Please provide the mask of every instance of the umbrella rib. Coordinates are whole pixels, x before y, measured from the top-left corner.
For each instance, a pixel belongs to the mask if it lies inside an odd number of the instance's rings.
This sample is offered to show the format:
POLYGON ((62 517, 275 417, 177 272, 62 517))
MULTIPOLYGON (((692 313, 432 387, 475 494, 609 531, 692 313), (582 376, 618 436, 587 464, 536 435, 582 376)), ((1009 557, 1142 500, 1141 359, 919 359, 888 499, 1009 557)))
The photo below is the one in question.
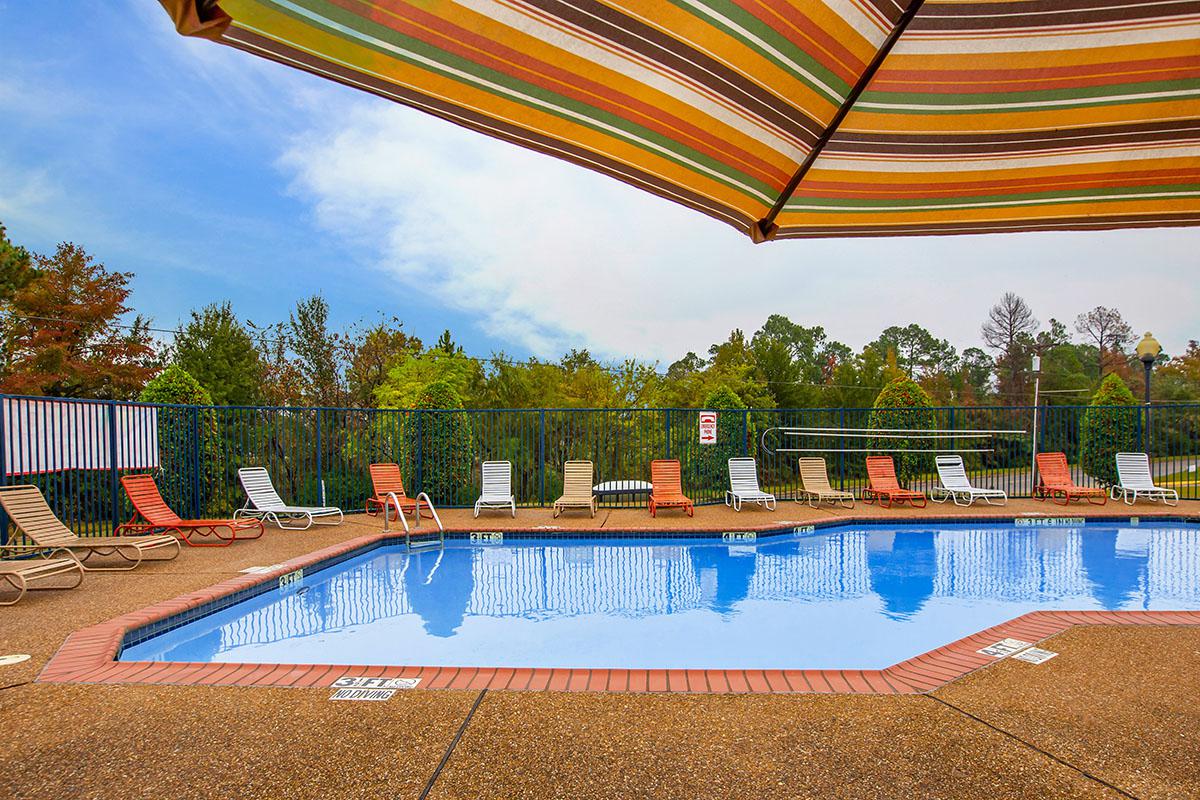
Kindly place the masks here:
POLYGON ((836 133, 839 127, 922 5, 925 0, 913 0, 897 21, 893 29, 864 71, 804 160, 784 188, 775 203, 766 215, 751 226, 751 236, 757 243, 771 239, 778 229, 774 221, 828 143, 836 133))

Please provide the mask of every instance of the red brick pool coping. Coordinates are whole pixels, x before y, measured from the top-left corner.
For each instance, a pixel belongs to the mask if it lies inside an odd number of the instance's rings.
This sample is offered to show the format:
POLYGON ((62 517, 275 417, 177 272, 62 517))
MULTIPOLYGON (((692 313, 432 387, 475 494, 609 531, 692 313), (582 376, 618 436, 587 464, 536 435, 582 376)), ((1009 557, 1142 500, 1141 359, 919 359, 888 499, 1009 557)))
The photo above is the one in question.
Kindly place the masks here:
MULTIPOLYGON (((277 580, 280 576, 386 539, 397 539, 395 532, 364 535, 286 562, 268 572, 239 576, 72 633, 44 667, 37 680, 50 683, 201 685, 316 688, 329 686, 345 675, 391 678, 419 678, 422 689, 722 693, 827 693, 894 694, 928 692, 999 660, 976 651, 1006 637, 1036 643, 1076 625, 1200 625, 1200 611, 1034 611, 881 670, 568 669, 156 662, 120 662, 115 660, 125 633, 251 587, 277 580)), ((880 522, 879 518, 838 518, 839 523, 880 522)), ((759 529, 779 530, 777 523, 759 529)), ((659 528, 648 532, 671 533, 659 528)), ((546 533, 535 529, 521 532, 546 533)))

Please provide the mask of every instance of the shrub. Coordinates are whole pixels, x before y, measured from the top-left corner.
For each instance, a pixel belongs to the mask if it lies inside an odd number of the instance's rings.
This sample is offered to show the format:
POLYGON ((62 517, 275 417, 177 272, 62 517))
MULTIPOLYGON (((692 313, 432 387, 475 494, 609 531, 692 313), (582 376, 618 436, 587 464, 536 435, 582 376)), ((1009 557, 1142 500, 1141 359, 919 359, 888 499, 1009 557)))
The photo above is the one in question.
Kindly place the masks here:
POLYGON ((1109 374, 1104 378, 1080 420, 1079 426, 1081 466, 1086 473, 1102 484, 1111 485, 1118 481, 1114 454, 1133 450, 1135 446, 1136 401, 1131 391, 1121 378, 1115 374, 1109 374))
MULTIPOLYGON (((727 489, 727 459, 743 456, 744 447, 743 438, 745 424, 744 415, 736 410, 745 408, 745 404, 730 388, 723 384, 706 396, 704 409, 718 411, 717 424, 717 442, 711 445, 698 445, 699 477, 702 486, 707 489, 727 489)), ((694 435, 698 436, 698 428, 694 435)))
MULTIPOLYGON (((157 412, 160 487, 169 501, 191 513, 211 511, 210 505, 221 495, 219 488, 222 484, 220 448, 215 416, 212 409, 160 408, 157 412)), ((194 377, 178 364, 171 364, 145 385, 138 398, 141 402, 172 405, 208 406, 213 403, 210 394, 194 377)))
MULTIPOLYGON (((930 430, 934 428, 935 418, 930 397, 917 383, 906 377, 901 376, 894 379, 886 385, 877 397, 868 421, 869 429, 909 429, 930 430)), ((894 458, 898 477, 901 482, 906 482, 931 469, 934 462, 930 454, 901 452, 889 454, 894 458)), ((929 439, 878 438, 869 440, 871 448, 908 450, 929 449, 929 439)))
POLYGON ((416 408, 425 410, 413 415, 406 425, 407 449, 413 464, 420 463, 421 483, 420 490, 427 492, 436 503, 456 504, 459 492, 466 492, 471 485, 474 450, 473 433, 469 415, 464 412, 458 393, 446 382, 434 382, 424 387, 417 401, 416 408))
POLYGON ((148 382, 140 393, 139 400, 143 402, 152 403, 190 405, 212 405, 211 395, 194 377, 178 364, 172 364, 148 382))

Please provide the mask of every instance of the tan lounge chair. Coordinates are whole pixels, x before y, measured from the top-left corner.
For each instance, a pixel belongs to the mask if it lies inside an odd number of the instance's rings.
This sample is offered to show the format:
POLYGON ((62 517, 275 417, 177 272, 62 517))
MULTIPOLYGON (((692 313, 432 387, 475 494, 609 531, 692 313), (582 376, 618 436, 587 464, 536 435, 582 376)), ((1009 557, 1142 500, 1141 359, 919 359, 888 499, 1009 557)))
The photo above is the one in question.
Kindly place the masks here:
MULTIPOLYGON (((0 594, 0 605, 12 605, 21 600, 27 590, 35 590, 56 588, 61 589, 70 589, 79 585, 84 577, 80 562, 73 557, 61 557, 57 558, 34 558, 18 560, 0 560, 0 584, 5 583, 17 592, 16 598, 4 599, 0 594), (31 583, 44 581, 60 575, 74 574, 75 578, 74 582, 65 586, 32 586, 31 583)), ((0 550, 24 550, 29 548, 17 546, 5 545, 0 550)))
POLYGON ((0 487, 0 503, 18 529, 34 544, 31 548, 65 551, 79 562, 84 570, 110 571, 135 569, 149 553, 156 553, 155 560, 170 560, 179 555, 180 541, 172 535, 80 537, 64 525, 52 511, 38 487, 30 485, 0 487), (85 562, 93 556, 117 555, 128 564, 102 567, 89 566, 85 562))
POLYGON ((587 508, 593 518, 596 510, 596 500, 593 490, 594 468, 591 461, 567 461, 564 465, 564 488, 563 495, 554 502, 552 516, 557 518, 562 511, 569 508, 587 508))
POLYGON ((841 504, 848 502, 848 508, 854 508, 854 492, 835 489, 830 485, 825 458, 815 457, 799 458, 801 488, 795 502, 807 501, 810 507, 817 508, 820 503, 841 504))

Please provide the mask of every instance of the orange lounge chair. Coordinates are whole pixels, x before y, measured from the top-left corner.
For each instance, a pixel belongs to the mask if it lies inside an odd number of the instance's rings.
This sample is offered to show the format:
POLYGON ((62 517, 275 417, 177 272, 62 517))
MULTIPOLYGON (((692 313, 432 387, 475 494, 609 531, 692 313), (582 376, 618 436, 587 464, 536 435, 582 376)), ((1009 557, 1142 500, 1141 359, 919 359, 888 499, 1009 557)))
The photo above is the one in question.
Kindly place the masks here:
POLYGON ((681 508, 690 516, 694 515, 693 501, 682 493, 680 461, 673 459, 659 459, 651 462, 652 489, 649 499, 649 509, 652 516, 656 516, 657 510, 661 508, 681 508))
POLYGON ((386 508, 390 519, 390 513, 394 506, 389 506, 388 493, 395 493, 401 508, 405 514, 416 514, 418 509, 417 501, 408 497, 405 491, 399 466, 395 463, 376 463, 369 466, 374 495, 366 500, 365 510, 370 515, 375 515, 386 508))
POLYGON ((178 534, 181 539, 191 546, 229 546, 234 540, 259 538, 263 535, 264 526, 261 520, 253 518, 231 519, 206 519, 188 520, 180 518, 165 502, 152 476, 147 474, 125 475, 120 480, 134 508, 134 515, 131 520, 117 527, 113 534, 119 536, 125 533, 137 535, 155 532, 170 532, 178 534), (215 537, 216 541, 192 541, 193 536, 215 537))
POLYGON ((1073 500, 1086 499, 1090 504, 1103 505, 1107 502, 1108 494, 1104 489, 1097 487, 1085 487, 1077 485, 1072 479, 1066 455, 1062 452, 1037 453, 1036 459, 1039 481, 1034 490, 1035 499, 1044 500, 1048 497, 1056 503, 1060 497, 1063 505, 1067 505, 1073 500))
POLYGON ((878 498, 881 507, 886 508, 907 502, 915 508, 925 508, 928 500, 923 492, 900 488, 896 475, 894 461, 891 456, 870 456, 865 458, 870 486, 862 490, 861 497, 864 503, 871 504, 878 498), (920 505, 916 505, 919 499, 920 505))

